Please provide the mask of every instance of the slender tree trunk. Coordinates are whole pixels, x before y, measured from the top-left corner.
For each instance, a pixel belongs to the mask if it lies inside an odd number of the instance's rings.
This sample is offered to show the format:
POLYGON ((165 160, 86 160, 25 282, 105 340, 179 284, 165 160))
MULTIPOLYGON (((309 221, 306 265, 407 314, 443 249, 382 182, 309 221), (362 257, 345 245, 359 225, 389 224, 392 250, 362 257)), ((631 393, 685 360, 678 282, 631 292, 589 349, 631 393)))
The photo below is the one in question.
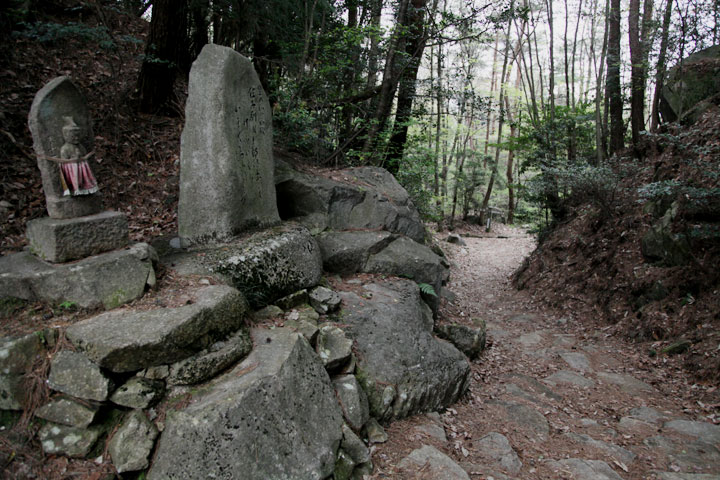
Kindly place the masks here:
POLYGON ((596 143, 597 165, 603 164, 607 152, 606 143, 607 134, 605 126, 606 124, 603 120, 602 109, 603 105, 602 98, 602 83, 606 59, 608 39, 608 30, 609 20, 608 16, 609 8, 609 0, 606 0, 605 13, 604 17, 605 23, 602 48, 599 62, 597 62, 596 88, 595 105, 595 113, 596 127, 595 131, 596 143))
POLYGON ((497 65, 497 60, 500 35, 498 32, 495 39, 491 77, 491 82, 489 99, 491 99, 489 104, 487 106, 487 112, 483 158, 483 169, 487 168, 487 160, 489 144, 489 140, 491 133, 492 125, 494 125, 492 115, 493 111, 492 106, 492 100, 496 85, 497 65))
POLYGON ((657 65, 655 88, 652 104, 651 123, 651 131, 655 132, 660 122, 658 109, 659 99, 664 85, 669 32, 672 13, 673 0, 666 0, 665 10, 663 20, 663 27, 659 55, 657 65))
POLYGON ((370 45, 368 53, 368 79, 367 88, 374 88, 377 84, 377 80, 378 62, 380 46, 380 25, 383 2, 382 0, 370 0, 370 24, 371 28, 370 41, 370 45))
MULTIPOLYGON (((343 79, 343 97, 347 97, 351 95, 355 81, 356 66, 359 59, 360 44, 352 45, 352 50, 349 62, 345 67, 343 79)), ((343 106, 341 112, 341 137, 340 142, 342 138, 349 138, 352 134, 352 124, 353 114, 355 106, 349 103, 343 106)), ((348 13, 348 21, 347 26, 350 31, 354 31, 357 27, 357 14, 358 10, 357 0, 346 0, 346 5, 348 13)))
POLYGON ((631 66, 631 129, 633 146, 637 149, 640 141, 640 131, 644 129, 644 92, 643 55, 640 37, 640 0, 630 0, 629 14, 628 18, 629 26, 629 39, 631 66))
MULTIPOLYGON (((514 179, 513 176, 514 158, 515 150, 512 148, 508 150, 508 155, 506 172, 508 191, 508 208, 507 223, 510 224, 514 223, 515 197, 514 179)), ((510 139, 515 139, 517 136, 517 128, 518 130, 517 120, 514 116, 513 110, 510 105, 509 99, 506 95, 506 109, 508 113, 508 120, 510 124, 510 139)), ((515 89, 519 88, 521 80, 521 70, 518 64, 515 83, 515 89)), ((517 102, 516 100, 514 108, 517 109, 517 102)))
POLYGON ((624 148, 623 102, 622 98, 620 72, 620 0, 610 0, 608 43, 606 93, 609 103, 610 127, 610 154, 616 153, 624 148))
POLYGON ((150 31, 145 52, 146 57, 142 65, 138 81, 138 88, 140 95, 139 110, 146 113, 155 113, 167 104, 173 94, 173 86, 177 69, 183 55, 183 50, 186 46, 187 5, 186 1, 154 0, 150 31))

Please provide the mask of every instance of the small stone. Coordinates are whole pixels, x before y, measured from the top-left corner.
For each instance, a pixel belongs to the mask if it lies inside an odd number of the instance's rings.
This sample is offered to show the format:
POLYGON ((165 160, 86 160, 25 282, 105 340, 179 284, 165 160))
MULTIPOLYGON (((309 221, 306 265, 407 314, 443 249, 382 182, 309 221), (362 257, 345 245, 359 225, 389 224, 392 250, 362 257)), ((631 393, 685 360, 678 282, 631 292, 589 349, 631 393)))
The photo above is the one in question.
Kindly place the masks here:
POLYGON ((52 401, 36 410, 34 414, 37 417, 55 423, 80 428, 85 428, 89 426, 95 418, 100 407, 90 404, 85 404, 66 398, 61 398, 52 401))
POLYGON ((365 392, 362 388, 354 375, 345 375, 332 379, 335 391, 344 415, 350 427, 357 431, 361 429, 369 419, 369 407, 367 397, 365 392))
POLYGON ((278 307, 286 311, 294 308, 301 305, 308 303, 309 299, 307 289, 302 289, 279 299, 274 302, 278 307))
POLYGON ((7 410, 22 410, 25 396, 24 378, 25 374, 29 373, 36 358, 43 349, 40 335, 34 333, 20 338, 5 338, 0 341, 0 409, 7 410))
POLYGON ((548 437, 549 433, 549 425, 544 415, 532 408, 524 404, 520 403, 509 402, 502 404, 508 414, 509 419, 514 423, 526 429, 531 431, 543 439, 548 437))
POLYGON ((139 409, 144 409, 154 405, 162 399, 165 391, 165 384, 160 380, 154 380, 137 376, 130 379, 113 393, 110 399, 115 404, 127 407, 139 409))
POLYGON ((600 372, 596 375, 604 382, 616 385, 623 391, 627 393, 635 394, 650 393, 655 391, 653 387, 631 376, 605 372, 600 372))
POLYGON ((285 312, 279 307, 275 305, 269 305, 253 313, 253 318, 256 322, 260 322, 276 318, 280 318, 285 312))
POLYGON ((710 443, 698 440, 694 441, 684 440, 680 441, 659 435, 644 440, 644 444, 653 450, 661 453, 667 457, 668 461, 678 466, 681 471, 720 471, 720 450, 710 443))
POLYGON ((363 442, 353 431, 348 425, 344 424, 342 429, 343 433, 342 448, 351 458, 356 464, 362 464, 370 461, 370 451, 363 442))
POLYGON ((623 480, 606 462, 597 460, 588 460, 575 458, 561 460, 556 462, 554 461, 549 462, 550 466, 558 471, 569 472, 574 480, 623 480))
POLYGON ((341 298, 337 293, 325 287, 320 286, 313 289, 309 292, 309 297, 310 305, 314 308, 317 313, 322 315, 334 312, 341 306, 341 298))
POLYGON ((43 450, 47 454, 57 454, 80 458, 87 456, 98 439, 100 434, 100 430, 96 428, 85 429, 50 423, 46 423, 40 430, 38 434, 43 450))
POLYGON ((575 442, 584 444, 601 451, 616 460, 621 462, 626 465, 630 465, 636 457, 636 455, 625 448, 595 439, 585 434, 567 433, 565 436, 575 442))
POLYGON ((558 355, 571 367, 582 372, 586 372, 591 371, 590 361, 588 359, 583 353, 579 352, 562 352, 558 355))
POLYGON ((455 233, 451 233, 446 239, 446 242, 462 246, 466 246, 467 244, 466 243, 460 235, 455 233))
POLYGON ((108 398, 111 388, 111 381, 102 374, 99 367, 82 354, 66 350, 57 353, 52 360, 48 384, 51 389, 76 397, 91 400, 104 401, 108 398))
POLYGON ((340 367, 350 360, 353 342, 346 336, 344 331, 334 325, 326 324, 321 327, 318 335, 317 342, 316 351, 326 369, 329 371, 340 367))
POLYGON ((413 451, 399 463, 399 467, 404 471, 410 474, 418 474, 418 479, 420 473, 434 480, 469 480, 470 478, 466 472, 456 463, 452 459, 435 448, 424 444, 422 447, 413 451))
POLYGON ((162 380, 166 379, 169 375, 169 365, 159 365, 161 366, 156 366, 145 369, 138 373, 138 375, 149 379, 162 380))
POLYGON ((350 480, 354 469, 356 464, 349 455, 343 449, 339 449, 335 465, 334 474, 334 480, 350 480))
POLYGON ((365 428, 367 437, 370 444, 380 443, 384 443, 387 441, 388 437, 383 428, 377 421, 377 420, 371 417, 366 423, 365 428))
POLYGON ((316 311, 312 306, 306 305, 300 305, 297 309, 292 311, 294 312, 296 311, 298 316, 297 320, 305 321, 317 326, 320 315, 316 311))
POLYGON ((565 370, 561 370, 547 377, 543 381, 546 383, 553 385, 560 383, 567 383, 582 387, 592 387, 595 383, 593 380, 572 372, 565 370))
POLYGON ((150 454, 151 454, 158 434, 157 428, 148 420, 143 412, 139 410, 132 410, 127 416, 108 444, 108 449, 115 467, 119 473, 142 470, 148 467, 150 454))
POLYGON ((470 359, 475 359, 481 354, 485 347, 486 337, 485 325, 483 324, 478 328, 474 328, 463 325, 450 324, 452 325, 441 325, 436 327, 436 332, 437 336, 450 342, 470 359))
POLYGON ((522 464, 517 454, 513 449, 505 436, 496 432, 492 432, 482 438, 474 445, 479 452, 480 456, 490 460, 498 466, 507 471, 514 474, 520 471, 522 464))
POLYGON ((303 320, 288 320, 284 323, 284 327, 292 329, 300 333, 307 339, 311 346, 315 346, 317 341, 317 337, 319 332, 319 328, 315 325, 307 321, 303 320))
POLYGON ((647 422, 630 417, 622 417, 618 424, 618 429, 622 432, 630 434, 635 433, 640 433, 645 435, 655 433, 658 431, 657 426, 647 422))
POLYGON ((629 418, 630 417, 650 423, 660 423, 668 419, 667 415, 657 410, 650 407, 637 407, 630 410, 629 418))
POLYGON ((447 437, 444 428, 436 423, 429 423, 416 426, 414 430, 422 435, 425 435, 435 439, 443 443, 447 442, 447 437))
POLYGON ((362 464, 356 466, 355 470, 353 472, 353 480, 368 480, 372 474, 374 469, 372 461, 369 461, 362 464))
POLYGON ((338 370, 337 375, 347 375, 354 374, 356 370, 357 363, 357 359, 354 354, 352 354, 349 361, 338 370))

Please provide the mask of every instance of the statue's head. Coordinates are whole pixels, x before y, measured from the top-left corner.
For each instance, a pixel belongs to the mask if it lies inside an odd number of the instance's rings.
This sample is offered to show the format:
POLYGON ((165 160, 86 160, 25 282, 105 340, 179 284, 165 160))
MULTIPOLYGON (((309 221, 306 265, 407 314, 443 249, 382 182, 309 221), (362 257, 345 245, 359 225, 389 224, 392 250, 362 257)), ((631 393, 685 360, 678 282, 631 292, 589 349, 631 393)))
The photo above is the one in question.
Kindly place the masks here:
POLYGON ((82 130, 74 121, 72 117, 67 116, 62 118, 64 118, 65 124, 62 129, 63 138, 67 143, 74 144, 79 144, 80 142, 82 130))

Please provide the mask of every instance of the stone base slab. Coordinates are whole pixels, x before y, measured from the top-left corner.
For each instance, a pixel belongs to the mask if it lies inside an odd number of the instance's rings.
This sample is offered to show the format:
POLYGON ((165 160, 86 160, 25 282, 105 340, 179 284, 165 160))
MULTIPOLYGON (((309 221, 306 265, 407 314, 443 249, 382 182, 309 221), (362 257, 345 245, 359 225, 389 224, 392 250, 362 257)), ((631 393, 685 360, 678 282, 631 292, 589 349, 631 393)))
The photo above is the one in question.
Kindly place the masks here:
POLYGON ((153 284, 155 280, 154 266, 157 261, 157 256, 153 248, 144 243, 137 243, 128 248, 98 255, 68 264, 57 265, 43 261, 26 251, 0 258, 0 298, 13 297, 31 301, 44 301, 57 304, 67 301, 88 308, 101 307, 111 309, 140 297, 144 294, 146 284, 153 284))
POLYGON ((56 219, 47 217, 28 221, 27 226, 27 235, 32 253, 49 262, 60 263, 83 258, 128 246, 128 225, 126 216, 122 212, 107 211, 98 214, 68 219, 56 219))
POLYGON ((90 195, 72 196, 62 196, 46 195, 46 205, 49 216, 56 219, 68 219, 94 215, 102 212, 103 204, 102 196, 99 192, 90 195))

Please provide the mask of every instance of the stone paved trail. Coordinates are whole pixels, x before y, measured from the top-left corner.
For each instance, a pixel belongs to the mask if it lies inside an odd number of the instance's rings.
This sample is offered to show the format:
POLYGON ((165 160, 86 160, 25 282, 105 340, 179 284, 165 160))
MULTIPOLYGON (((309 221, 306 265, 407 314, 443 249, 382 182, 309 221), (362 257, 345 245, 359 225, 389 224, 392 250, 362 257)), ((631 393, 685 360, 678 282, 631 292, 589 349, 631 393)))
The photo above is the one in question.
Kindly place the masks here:
POLYGON ((457 296, 453 304, 445 306, 445 317, 469 324, 474 317, 486 319, 489 347, 473 365, 473 378, 468 398, 444 412, 422 415, 392 424, 387 429, 389 442, 376 445, 373 457, 376 467, 373 479, 555 479, 604 480, 609 479, 720 480, 720 425, 714 425, 680 393, 694 387, 668 369, 643 361, 634 345, 606 335, 601 328, 587 326, 572 318, 538 308, 527 294, 512 289, 508 277, 534 247, 533 240, 512 230, 505 238, 465 238, 466 247, 441 243, 454 265, 449 287, 457 296))

